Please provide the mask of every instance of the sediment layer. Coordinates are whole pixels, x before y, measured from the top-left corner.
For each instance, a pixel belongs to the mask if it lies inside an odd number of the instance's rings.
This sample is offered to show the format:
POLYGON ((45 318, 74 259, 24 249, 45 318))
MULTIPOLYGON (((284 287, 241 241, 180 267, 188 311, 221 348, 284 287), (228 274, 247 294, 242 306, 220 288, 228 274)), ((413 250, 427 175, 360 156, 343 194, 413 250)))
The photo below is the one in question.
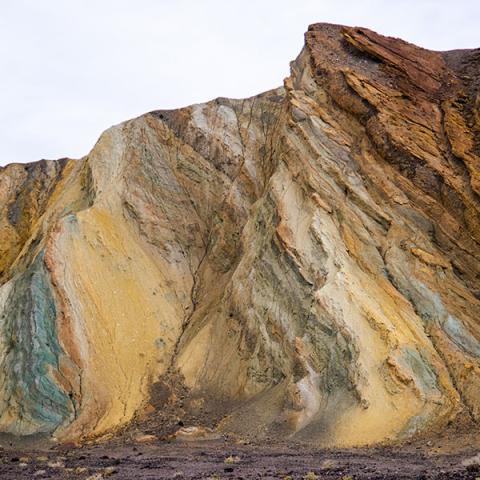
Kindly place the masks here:
POLYGON ((176 425, 178 420, 240 436, 298 438, 325 445, 357 445, 397 439, 442 428, 462 417, 476 424, 480 418, 480 95, 480 50, 433 52, 362 29, 315 23, 305 35, 305 44, 282 87, 245 100, 222 99, 177 110, 154 111, 106 130, 87 157, 8 166, 0 170, 0 431, 20 436, 41 434, 62 441, 81 440, 117 432, 133 421, 145 425, 176 425))

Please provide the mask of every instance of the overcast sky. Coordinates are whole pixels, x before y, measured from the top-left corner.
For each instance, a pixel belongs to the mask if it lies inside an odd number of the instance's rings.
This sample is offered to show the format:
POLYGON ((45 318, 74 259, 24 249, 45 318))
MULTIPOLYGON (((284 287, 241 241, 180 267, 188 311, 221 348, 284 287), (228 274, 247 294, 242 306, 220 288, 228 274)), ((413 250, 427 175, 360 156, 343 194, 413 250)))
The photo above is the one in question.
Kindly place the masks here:
POLYGON ((81 157, 89 151, 102 131, 112 125, 156 108, 173 108, 204 101, 220 96, 246 97, 280 85, 289 72, 289 61, 295 58, 303 45, 303 34, 309 23, 326 22, 365 26, 387 35, 401 37, 422 46, 437 50, 480 47, 480 0, 158 0, 0 0, 0 164, 38 160, 42 158, 81 157))

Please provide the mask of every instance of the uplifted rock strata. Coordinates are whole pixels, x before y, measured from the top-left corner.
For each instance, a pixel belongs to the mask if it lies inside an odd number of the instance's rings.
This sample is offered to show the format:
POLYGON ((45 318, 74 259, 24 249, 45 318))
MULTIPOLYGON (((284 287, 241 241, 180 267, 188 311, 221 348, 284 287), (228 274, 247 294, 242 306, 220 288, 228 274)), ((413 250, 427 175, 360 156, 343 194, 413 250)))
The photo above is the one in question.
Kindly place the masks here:
POLYGON ((82 440, 118 431, 131 422, 142 425, 192 425, 247 437, 296 438, 327 445, 356 445, 403 438, 436 429, 465 418, 474 423, 480 421, 480 95, 480 50, 435 53, 364 29, 318 24, 309 27, 303 48, 282 87, 245 100, 221 99, 172 111, 155 111, 106 130, 90 153, 81 160, 42 161, 26 165, 12 164, 0 170, 0 431, 20 436, 41 434, 61 441, 82 440))

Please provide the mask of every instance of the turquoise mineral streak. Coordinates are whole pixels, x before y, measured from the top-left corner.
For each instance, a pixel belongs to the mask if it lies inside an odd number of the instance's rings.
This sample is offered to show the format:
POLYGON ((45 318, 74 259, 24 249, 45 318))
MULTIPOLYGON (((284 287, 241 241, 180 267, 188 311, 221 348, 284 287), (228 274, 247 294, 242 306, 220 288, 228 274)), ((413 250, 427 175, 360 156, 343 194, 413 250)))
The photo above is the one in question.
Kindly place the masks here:
POLYGON ((8 432, 16 434, 27 434, 51 432, 72 416, 74 410, 71 398, 53 378, 52 372, 58 369, 59 357, 64 354, 57 338, 56 325, 56 309, 52 289, 41 252, 27 271, 17 278, 8 298, 1 322, 1 329, 6 348, 1 364, 0 418, 9 412, 15 418, 8 427, 8 432))

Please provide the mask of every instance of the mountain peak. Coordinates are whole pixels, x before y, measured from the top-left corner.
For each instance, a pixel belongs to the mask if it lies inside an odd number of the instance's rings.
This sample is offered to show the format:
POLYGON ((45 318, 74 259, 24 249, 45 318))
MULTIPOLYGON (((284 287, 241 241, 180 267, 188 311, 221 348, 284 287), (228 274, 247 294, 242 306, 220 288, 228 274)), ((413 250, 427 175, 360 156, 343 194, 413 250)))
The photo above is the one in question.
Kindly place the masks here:
POLYGON ((305 35, 305 44, 282 87, 244 100, 220 99, 175 110, 157 110, 108 129, 85 158, 0 169, 0 291, 1 333, 0 431, 16 436, 42 435, 62 441, 80 441, 110 433, 148 431, 160 436, 176 435, 179 424, 247 438, 293 438, 330 446, 360 445, 395 440, 442 430, 460 418, 475 429, 480 417, 480 225, 478 51, 434 52, 358 27, 312 24, 305 35))

